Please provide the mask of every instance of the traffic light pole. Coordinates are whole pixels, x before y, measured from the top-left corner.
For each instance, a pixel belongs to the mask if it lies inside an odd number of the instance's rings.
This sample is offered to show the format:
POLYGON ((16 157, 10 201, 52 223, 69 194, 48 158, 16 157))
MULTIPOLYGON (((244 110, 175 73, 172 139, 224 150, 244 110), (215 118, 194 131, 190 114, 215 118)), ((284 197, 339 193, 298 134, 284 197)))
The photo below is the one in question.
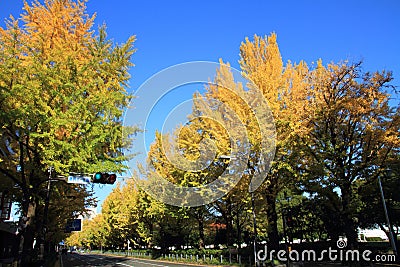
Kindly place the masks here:
MULTIPOLYGON (((47 229, 48 217, 50 201, 51 189, 51 182, 54 181, 60 181, 69 182, 65 179, 68 177, 63 176, 59 176, 56 178, 52 178, 52 173, 53 167, 49 167, 49 174, 48 179, 43 182, 47 182, 47 188, 46 192, 45 203, 43 212, 43 216, 42 227, 40 235, 39 246, 40 251, 39 252, 39 259, 42 260, 44 259, 45 245, 47 229)), ((112 184, 114 183, 117 177, 115 174, 101 173, 102 177, 106 176, 107 180, 105 183, 112 184)), ((78 173, 80 174, 74 173, 76 175, 82 176, 84 174, 78 173)))
POLYGON ((39 257, 41 261, 44 258, 45 244, 47 228, 48 214, 50 199, 51 188, 51 184, 52 178, 51 180, 52 171, 52 167, 50 167, 49 170, 49 176, 47 182, 47 188, 45 202, 44 210, 43 215, 43 220, 41 237, 40 250, 39 257))
POLYGON ((65 178, 67 177, 63 176, 57 176, 57 178, 52 178, 52 173, 53 167, 49 167, 49 175, 47 181, 47 186, 45 202, 43 213, 43 219, 41 232, 40 236, 41 236, 40 240, 39 249, 40 249, 39 254, 39 259, 42 260, 44 259, 45 246, 47 230, 48 218, 51 190, 51 182, 54 181, 62 181, 66 182, 65 178))

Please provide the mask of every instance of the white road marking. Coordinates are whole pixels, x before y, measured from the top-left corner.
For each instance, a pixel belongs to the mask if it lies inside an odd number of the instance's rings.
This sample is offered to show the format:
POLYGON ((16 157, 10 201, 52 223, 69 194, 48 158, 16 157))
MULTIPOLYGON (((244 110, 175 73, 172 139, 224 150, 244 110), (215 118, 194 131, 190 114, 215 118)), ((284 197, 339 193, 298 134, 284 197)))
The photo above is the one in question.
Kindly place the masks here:
POLYGON ((132 267, 132 265, 130 265, 123 263, 118 262, 114 264, 116 264, 126 266, 132 267))

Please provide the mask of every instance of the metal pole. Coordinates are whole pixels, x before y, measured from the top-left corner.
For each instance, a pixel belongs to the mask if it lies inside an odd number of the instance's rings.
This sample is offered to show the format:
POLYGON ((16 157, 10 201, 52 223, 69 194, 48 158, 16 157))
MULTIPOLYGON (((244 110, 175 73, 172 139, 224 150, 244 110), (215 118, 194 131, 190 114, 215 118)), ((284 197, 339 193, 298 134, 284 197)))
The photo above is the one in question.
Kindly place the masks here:
POLYGON ((48 213, 50 197, 51 181, 52 166, 51 168, 50 166, 49 171, 49 176, 47 185, 47 189, 45 202, 44 213, 43 225, 44 229, 47 227, 48 213))
POLYGON ((254 235, 253 247, 254 249, 254 256, 255 266, 258 266, 257 251, 257 233, 256 218, 255 207, 254 192, 251 192, 252 206, 253 219, 254 235))
POLYGON ((284 232, 285 246, 287 261, 286 266, 289 266, 289 249, 287 233, 287 226, 286 221, 287 213, 286 209, 283 209, 282 212, 283 231, 284 232))
POLYGON ((389 230, 390 242, 394 253, 397 257, 397 250, 395 240, 393 235, 392 226, 391 226, 387 210, 384 194, 382 186, 380 177, 378 175, 378 182, 380 190, 382 201, 384 211, 386 219, 386 220, 389 230))
POLYGON ((40 244, 40 257, 42 260, 44 256, 45 244, 47 228, 48 214, 50 197, 51 183, 52 166, 49 169, 49 176, 47 182, 47 190, 46 194, 45 203, 43 214, 43 220, 41 237, 40 244))

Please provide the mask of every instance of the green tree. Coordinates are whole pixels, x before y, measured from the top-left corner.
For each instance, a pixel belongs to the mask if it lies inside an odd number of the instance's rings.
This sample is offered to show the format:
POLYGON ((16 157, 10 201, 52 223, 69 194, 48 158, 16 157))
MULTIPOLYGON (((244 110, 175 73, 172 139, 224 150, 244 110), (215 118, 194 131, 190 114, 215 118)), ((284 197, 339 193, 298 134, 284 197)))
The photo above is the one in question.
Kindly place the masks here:
POLYGON ((87 15, 85 1, 61 0, 46 0, 43 4, 36 0, 31 6, 25 1, 24 12, 19 19, 9 18, 6 29, 0 28, 0 100, 3 106, 0 111, 1 129, 0 179, 10 181, 14 187, 13 192, 21 206, 22 216, 20 221, 21 233, 24 237, 24 256, 29 257, 34 237, 42 232, 34 222, 41 219, 37 215, 38 206, 44 205, 43 194, 39 193, 45 189, 45 182, 49 176, 48 167, 53 167, 52 175, 66 175, 70 172, 120 171, 124 169, 123 163, 127 158, 121 151, 130 144, 128 137, 134 130, 122 126, 122 113, 132 97, 125 90, 129 77, 128 68, 133 64, 129 61, 134 51, 133 47, 134 37, 130 37, 125 44, 115 45, 106 38, 105 26, 99 29, 98 35, 94 35, 93 26, 94 16, 87 15))

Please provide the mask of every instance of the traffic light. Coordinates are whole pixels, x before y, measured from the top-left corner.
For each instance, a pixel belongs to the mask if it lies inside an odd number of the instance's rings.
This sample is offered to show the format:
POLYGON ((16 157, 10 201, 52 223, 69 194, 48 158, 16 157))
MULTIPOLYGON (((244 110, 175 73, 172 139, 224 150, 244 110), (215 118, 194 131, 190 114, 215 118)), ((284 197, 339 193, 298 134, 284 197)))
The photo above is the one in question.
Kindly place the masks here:
POLYGON ((114 173, 110 174, 109 175, 108 180, 108 184, 114 184, 117 178, 116 174, 112 174, 114 173))
POLYGON ((116 180, 117 177, 116 174, 112 173, 111 174, 103 172, 98 172, 93 175, 92 183, 109 184, 114 184, 116 180))

